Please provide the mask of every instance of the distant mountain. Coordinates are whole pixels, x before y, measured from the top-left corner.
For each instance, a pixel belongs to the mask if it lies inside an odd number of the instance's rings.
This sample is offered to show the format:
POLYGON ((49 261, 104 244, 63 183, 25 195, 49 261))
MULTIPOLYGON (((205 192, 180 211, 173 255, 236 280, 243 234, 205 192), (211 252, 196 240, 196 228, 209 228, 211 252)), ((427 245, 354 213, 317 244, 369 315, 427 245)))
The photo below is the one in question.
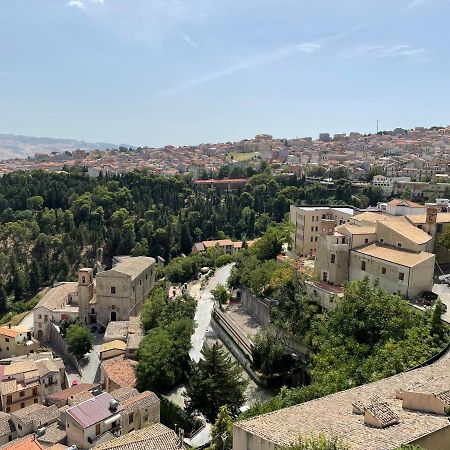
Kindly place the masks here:
MULTIPOLYGON (((57 139, 45 137, 32 137, 19 135, 5 134, 0 134, 0 160, 12 158, 24 158, 32 156, 36 153, 42 153, 57 152, 72 151, 78 149, 90 150, 99 149, 118 148, 119 145, 107 143, 90 143, 83 141, 79 141, 71 139, 57 139)), ((122 144, 129 148, 130 146, 122 144)))

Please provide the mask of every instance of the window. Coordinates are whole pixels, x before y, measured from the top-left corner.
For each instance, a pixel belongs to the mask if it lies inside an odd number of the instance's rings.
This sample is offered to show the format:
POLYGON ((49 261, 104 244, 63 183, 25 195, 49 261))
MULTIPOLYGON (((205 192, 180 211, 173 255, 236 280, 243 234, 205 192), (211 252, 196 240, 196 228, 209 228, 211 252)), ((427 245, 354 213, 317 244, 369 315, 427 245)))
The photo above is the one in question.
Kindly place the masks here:
POLYGON ((82 283, 85 284, 85 278, 83 275, 82 279, 82 283))
POLYGON ((129 424, 133 423, 134 419, 133 414, 134 413, 129 414, 129 424))
POLYGON ((327 282, 328 277, 328 273, 327 272, 323 272, 323 281, 326 282, 327 282))
POLYGON ((5 338, 5 342, 9 342, 9 338, 5 338))
POLYGON ((38 319, 42 319, 42 315, 40 313, 38 316, 38 319))
POLYGON ((314 230, 314 226, 311 226, 311 232, 315 231, 314 230))
POLYGON ((366 238, 365 241, 366 245, 369 241, 368 238, 366 238))
POLYGON ((34 399, 34 402, 35 404, 38 403, 38 399, 34 399))
POLYGON ((401 248, 402 246, 402 244, 401 243, 397 243, 397 247, 401 248))
POLYGON ((331 263, 333 263, 334 265, 335 261, 335 254, 332 254, 331 257, 331 263))
POLYGON ((146 274, 145 277, 146 281, 148 278, 148 274, 146 274))
POLYGON ((382 238, 381 237, 379 241, 381 242, 379 243, 384 243, 384 239, 382 238))
POLYGON ((22 427, 19 423, 18 425, 18 429, 21 431, 22 431, 22 427))
POLYGON ((364 271, 366 270, 366 261, 361 261, 361 270, 364 271))
POLYGON ((45 315, 44 318, 44 322, 47 322, 48 320, 48 315, 45 315))
POLYGON ((314 239, 314 240, 316 243, 318 239, 317 235, 314 239))
POLYGON ((381 271, 383 275, 386 274, 386 268, 384 267, 382 267, 382 271, 381 271))
POLYGON ((315 229, 316 233, 318 231, 318 227, 316 225, 315 229))
POLYGON ((402 272, 399 272, 399 279, 400 281, 404 281, 404 276, 406 275, 402 272))
POLYGON ((20 405, 21 410, 22 409, 25 408, 25 404, 23 401, 20 405))
POLYGON ((6 347, 6 351, 9 351, 9 347, 6 347))
POLYGON ((143 416, 143 422, 146 422, 148 419, 148 415, 144 415, 146 416, 143 416))
POLYGON ((24 397, 25 396, 25 392, 24 391, 20 391, 19 395, 20 397, 24 397))
POLYGON ((116 288, 115 286, 111 286, 110 290, 111 294, 116 294, 116 288))
POLYGON ((312 217, 312 221, 314 222, 315 221, 315 217, 313 215, 312 217))
POLYGON ((100 423, 97 423, 96 426, 96 436, 100 435, 101 430, 100 425, 100 423))
POLYGON ((139 280, 139 284, 141 287, 142 283, 142 280, 139 280))
POLYGON ((314 241, 314 237, 311 237, 311 242, 313 242, 314 241))

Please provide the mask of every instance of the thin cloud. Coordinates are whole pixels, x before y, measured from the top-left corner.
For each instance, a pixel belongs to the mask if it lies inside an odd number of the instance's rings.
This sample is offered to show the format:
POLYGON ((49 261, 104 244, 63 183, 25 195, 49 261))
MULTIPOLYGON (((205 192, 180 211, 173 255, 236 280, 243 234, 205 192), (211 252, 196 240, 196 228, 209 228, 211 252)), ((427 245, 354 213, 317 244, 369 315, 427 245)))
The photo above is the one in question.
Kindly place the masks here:
POLYGON ((163 90, 159 92, 158 96, 169 96, 184 92, 209 82, 215 80, 252 68, 262 65, 262 64, 279 60, 301 53, 306 54, 311 54, 317 51, 321 48, 321 45, 316 43, 300 43, 302 44, 289 45, 281 47, 269 52, 251 57, 216 72, 205 75, 185 82, 175 87, 163 90))
POLYGON ((414 0, 406 6, 406 10, 414 9, 414 8, 418 7, 423 4, 427 2, 429 0, 414 0))
POLYGON ((99 4, 103 5, 105 4, 105 0, 70 0, 67 4, 68 6, 73 7, 80 9, 86 9, 89 3, 92 4, 99 4))
POLYGON ((86 7, 84 1, 80 0, 71 0, 66 4, 71 7, 75 7, 81 9, 85 9, 86 7))
POLYGON ((409 60, 418 60, 419 57, 424 57, 428 52, 428 50, 424 48, 416 48, 406 44, 397 44, 392 46, 366 45, 356 47, 340 54, 340 56, 349 59, 364 58, 368 59, 371 58, 375 59, 386 58, 403 58, 409 60))
POLYGON ((192 38, 181 30, 177 28, 177 32, 184 41, 189 45, 193 47, 198 47, 198 45, 194 40, 193 42, 192 38))

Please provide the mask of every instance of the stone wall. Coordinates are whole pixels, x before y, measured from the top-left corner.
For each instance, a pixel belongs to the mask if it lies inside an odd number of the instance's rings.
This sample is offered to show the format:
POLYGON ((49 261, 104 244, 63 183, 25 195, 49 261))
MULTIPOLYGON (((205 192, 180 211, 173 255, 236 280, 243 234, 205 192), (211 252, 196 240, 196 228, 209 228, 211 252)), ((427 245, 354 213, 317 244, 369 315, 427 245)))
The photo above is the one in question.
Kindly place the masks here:
POLYGON ((70 352, 64 339, 61 335, 58 329, 54 323, 50 322, 49 329, 49 341, 45 342, 46 346, 62 357, 65 362, 70 364, 80 375, 81 371, 77 359, 70 352))
POLYGON ((270 323, 271 319, 270 314, 270 300, 263 299, 259 298, 253 294, 250 290, 246 288, 242 288, 241 299, 241 305, 253 316, 260 322, 262 326, 266 326, 270 323))

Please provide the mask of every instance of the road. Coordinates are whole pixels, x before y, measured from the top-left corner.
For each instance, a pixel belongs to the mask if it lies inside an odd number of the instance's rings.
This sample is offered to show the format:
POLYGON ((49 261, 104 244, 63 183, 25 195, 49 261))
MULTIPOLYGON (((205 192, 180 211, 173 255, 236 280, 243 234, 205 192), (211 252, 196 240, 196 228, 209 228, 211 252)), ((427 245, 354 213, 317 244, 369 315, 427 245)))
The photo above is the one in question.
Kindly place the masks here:
POLYGON ((450 287, 446 284, 434 284, 432 291, 437 294, 439 295, 439 297, 443 303, 447 306, 447 310, 445 314, 443 315, 443 319, 448 323, 450 323, 450 287))
POLYGON ((197 299, 197 307, 194 319, 196 326, 195 330, 191 338, 191 349, 189 353, 191 360, 198 362, 200 359, 202 349, 210 323, 212 310, 214 303, 211 291, 219 284, 226 285, 228 279, 232 268, 234 264, 229 264, 216 270, 215 274, 210 279, 206 287, 202 290, 199 289, 200 281, 194 283, 189 287, 190 295, 197 299))

